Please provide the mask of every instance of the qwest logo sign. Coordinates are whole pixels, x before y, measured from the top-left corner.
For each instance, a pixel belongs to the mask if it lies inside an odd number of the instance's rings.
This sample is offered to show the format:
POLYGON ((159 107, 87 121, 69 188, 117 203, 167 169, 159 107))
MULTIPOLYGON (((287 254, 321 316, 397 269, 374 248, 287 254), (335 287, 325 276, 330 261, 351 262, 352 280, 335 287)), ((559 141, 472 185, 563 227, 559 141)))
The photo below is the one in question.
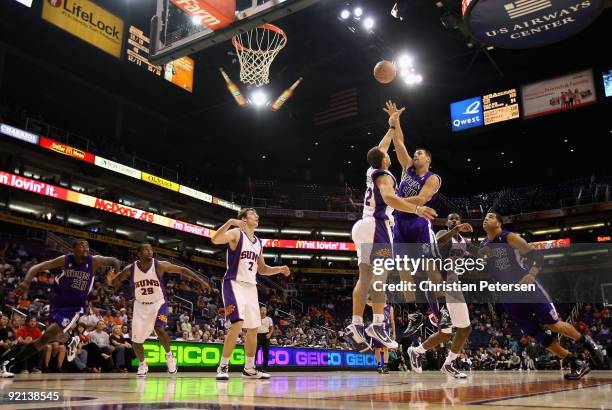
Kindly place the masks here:
POLYGON ((451 104, 451 115, 452 131, 455 132, 471 128, 478 127, 483 125, 483 113, 481 97, 474 97, 463 101, 457 102, 451 104))

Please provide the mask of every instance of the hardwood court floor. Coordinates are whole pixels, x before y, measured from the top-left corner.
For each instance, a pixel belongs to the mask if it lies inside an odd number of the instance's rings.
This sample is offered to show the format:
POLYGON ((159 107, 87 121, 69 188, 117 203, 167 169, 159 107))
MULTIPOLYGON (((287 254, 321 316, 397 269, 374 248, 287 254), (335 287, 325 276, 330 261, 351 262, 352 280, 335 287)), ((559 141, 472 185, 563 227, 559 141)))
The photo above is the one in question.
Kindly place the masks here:
POLYGON ((499 410, 528 409, 612 409, 612 371, 592 372, 580 381, 565 381, 559 371, 519 372, 470 372, 468 380, 454 380, 438 372, 425 372, 421 374, 394 372, 388 375, 360 372, 273 373, 270 381, 243 380, 239 372, 232 373, 233 378, 225 382, 216 382, 213 373, 180 373, 173 377, 163 373, 150 373, 146 379, 137 379, 134 374, 103 374, 99 375, 63 374, 20 375, 12 379, 0 379, 0 409, 36 409, 67 408, 87 410, 178 409, 207 409, 258 410, 270 408, 323 409, 374 409, 378 410, 410 408, 427 409, 495 409, 499 410), (30 402, 10 400, 10 392, 60 392, 60 401, 30 402))

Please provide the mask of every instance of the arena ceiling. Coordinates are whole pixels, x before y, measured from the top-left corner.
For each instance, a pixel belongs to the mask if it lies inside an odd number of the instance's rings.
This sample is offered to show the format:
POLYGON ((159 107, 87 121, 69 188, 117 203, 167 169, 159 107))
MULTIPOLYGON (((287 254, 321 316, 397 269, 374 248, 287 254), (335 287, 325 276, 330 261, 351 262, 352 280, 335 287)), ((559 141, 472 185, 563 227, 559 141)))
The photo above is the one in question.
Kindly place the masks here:
MULTIPOLYGON (((594 68, 597 82, 603 68, 612 69, 609 42, 612 13, 609 8, 590 27, 570 39, 544 48, 518 51, 497 49, 488 50, 476 44, 468 48, 469 39, 459 30, 444 27, 441 20, 458 13, 461 0, 445 0, 439 9, 433 0, 415 0, 406 11, 403 22, 390 17, 393 1, 356 0, 377 21, 373 34, 352 31, 337 17, 345 2, 327 0, 277 22, 288 34, 289 42, 272 66, 269 94, 274 97, 302 75, 304 81, 292 99, 278 113, 236 106, 217 71, 222 66, 236 79, 239 71, 227 42, 195 54, 196 68, 193 94, 185 92, 120 59, 113 58, 40 19, 40 8, 28 9, 14 2, 3 1, 0 7, 0 40, 11 47, 0 87, 5 97, 40 114, 49 122, 86 134, 111 136, 118 133, 122 143, 142 157, 183 169, 227 187, 250 178, 362 186, 365 169, 365 151, 377 143, 387 126, 381 104, 388 98, 408 108, 402 120, 409 149, 425 145, 434 153, 434 167, 443 177, 446 195, 469 194, 508 186, 547 182, 609 170, 606 151, 596 148, 612 139, 611 102, 536 120, 518 120, 476 131, 451 134, 449 108, 451 102, 586 68, 594 68), (398 82, 388 86, 378 85, 372 77, 372 67, 380 58, 395 59, 402 51, 413 55, 425 82, 412 89, 398 82), (323 125, 315 124, 315 114, 325 110, 332 93, 354 89, 358 100, 358 116, 323 125), (123 112, 119 133, 115 122, 119 109, 123 112)), ((154 1, 100 0, 100 4, 127 21, 146 30, 155 6, 154 1)))

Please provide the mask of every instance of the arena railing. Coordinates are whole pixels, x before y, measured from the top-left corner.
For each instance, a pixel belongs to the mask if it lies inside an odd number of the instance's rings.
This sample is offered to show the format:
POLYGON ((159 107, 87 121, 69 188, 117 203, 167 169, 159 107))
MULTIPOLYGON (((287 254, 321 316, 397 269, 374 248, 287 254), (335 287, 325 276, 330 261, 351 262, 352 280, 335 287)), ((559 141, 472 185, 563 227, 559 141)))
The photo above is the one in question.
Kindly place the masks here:
POLYGON ((178 299, 181 302, 183 302, 187 305, 184 307, 187 307, 193 315, 194 309, 194 307, 193 302, 183 298, 176 295, 172 295, 173 300, 174 299, 178 299))
POLYGON ((52 232, 48 231, 47 230, 46 246, 48 246, 55 250, 62 252, 67 254, 72 252, 72 248, 68 242, 62 238, 52 232))
MULTIPOLYGON (((72 132, 51 125, 43 121, 28 117, 25 126, 26 130, 34 133, 58 140, 58 141, 90 152, 99 150, 95 149, 96 143, 88 138, 72 132)), ((140 169, 145 169, 155 173, 164 178, 172 180, 176 182, 180 179, 178 170, 169 168, 163 165, 147 160, 141 158, 130 154, 129 159, 131 166, 140 169)), ((127 159, 129 157, 123 156, 127 159)))

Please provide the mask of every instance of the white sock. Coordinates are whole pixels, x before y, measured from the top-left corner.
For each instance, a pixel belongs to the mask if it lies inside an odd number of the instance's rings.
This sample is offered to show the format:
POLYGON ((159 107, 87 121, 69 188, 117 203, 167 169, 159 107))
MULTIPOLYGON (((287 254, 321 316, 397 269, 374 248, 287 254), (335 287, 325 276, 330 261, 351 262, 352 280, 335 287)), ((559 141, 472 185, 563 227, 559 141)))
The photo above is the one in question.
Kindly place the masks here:
POLYGON ((380 324, 384 322, 384 314, 373 314, 373 320, 374 324, 380 324))
POLYGON ((247 357, 246 360, 245 369, 253 369, 255 365, 255 357, 247 357))
POLYGON ((424 348, 422 344, 420 345, 416 348, 416 352, 420 354, 422 354, 426 353, 426 349, 424 348))
POLYGON ((173 355, 171 351, 169 352, 167 352, 166 355, 167 359, 169 357, 173 357, 173 355))
POLYGON ((363 317, 358 315, 353 315, 352 318, 352 324, 359 325, 363 325, 363 317))
POLYGON ((458 354, 454 353, 453 352, 449 350, 448 355, 444 363, 446 366, 446 364, 450 364, 453 361, 458 357, 458 354))
POLYGON ((225 366, 229 365, 229 362, 230 358, 228 357, 222 357, 221 359, 220 366, 225 366))
POLYGON ((146 360, 146 359, 140 362, 142 364, 146 364, 147 363, 146 360))

